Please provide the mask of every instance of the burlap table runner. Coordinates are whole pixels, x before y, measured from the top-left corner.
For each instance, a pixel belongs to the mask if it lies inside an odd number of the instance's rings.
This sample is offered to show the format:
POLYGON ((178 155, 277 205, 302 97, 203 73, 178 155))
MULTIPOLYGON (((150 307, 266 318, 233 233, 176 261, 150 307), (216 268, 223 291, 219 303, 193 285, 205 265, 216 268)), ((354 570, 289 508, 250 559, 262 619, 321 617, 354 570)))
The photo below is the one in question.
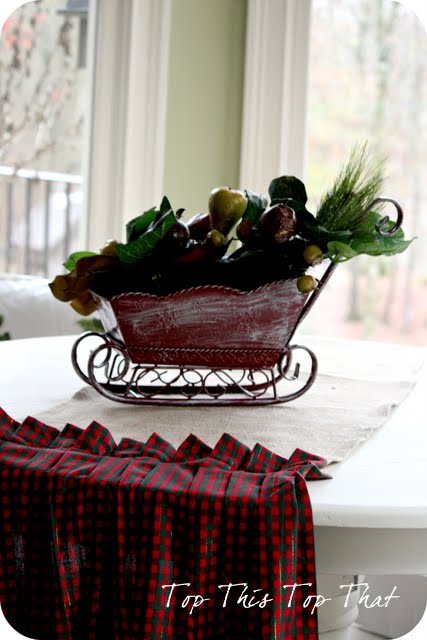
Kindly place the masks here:
POLYGON ((319 374, 312 388, 300 398, 290 403, 261 407, 168 407, 124 405, 105 399, 90 387, 83 387, 70 400, 35 416, 46 423, 57 427, 70 423, 85 428, 93 419, 107 427, 118 442, 123 436, 146 440, 154 431, 177 447, 191 432, 213 447, 224 432, 228 433, 252 447, 258 442, 281 456, 289 457, 296 447, 326 458, 330 463, 344 460, 361 444, 383 425, 395 407, 403 400, 417 380, 427 353, 427 349, 369 342, 304 338, 301 342, 314 350, 319 360, 319 374))

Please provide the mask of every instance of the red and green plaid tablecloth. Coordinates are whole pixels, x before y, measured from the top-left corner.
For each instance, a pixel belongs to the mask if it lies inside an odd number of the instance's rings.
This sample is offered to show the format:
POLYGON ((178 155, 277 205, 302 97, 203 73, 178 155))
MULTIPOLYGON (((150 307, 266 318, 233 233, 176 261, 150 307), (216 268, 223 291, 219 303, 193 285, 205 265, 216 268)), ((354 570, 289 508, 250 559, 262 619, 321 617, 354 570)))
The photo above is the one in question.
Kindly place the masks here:
POLYGON ((61 431, 30 418, 19 424, 0 409, 0 600, 5 617, 21 634, 40 640, 224 640, 316 639, 318 621, 309 597, 316 594, 313 524, 306 480, 328 477, 319 470, 327 461, 298 449, 287 460, 258 445, 251 449, 226 433, 212 449, 192 434, 176 449, 155 433, 145 442, 124 438, 117 445, 107 429, 94 421, 85 430, 69 424, 61 431))

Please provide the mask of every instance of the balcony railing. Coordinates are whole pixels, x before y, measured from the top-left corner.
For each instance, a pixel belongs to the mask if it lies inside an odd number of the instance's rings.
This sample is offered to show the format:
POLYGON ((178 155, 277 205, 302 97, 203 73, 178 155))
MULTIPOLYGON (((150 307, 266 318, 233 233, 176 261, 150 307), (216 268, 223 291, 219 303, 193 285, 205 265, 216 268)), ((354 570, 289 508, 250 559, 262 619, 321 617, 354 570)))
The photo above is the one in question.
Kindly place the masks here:
POLYGON ((74 174, 40 171, 4 166, 0 166, 0 271, 23 273, 50 277, 57 272, 61 264, 78 245, 82 205, 82 176, 74 174))

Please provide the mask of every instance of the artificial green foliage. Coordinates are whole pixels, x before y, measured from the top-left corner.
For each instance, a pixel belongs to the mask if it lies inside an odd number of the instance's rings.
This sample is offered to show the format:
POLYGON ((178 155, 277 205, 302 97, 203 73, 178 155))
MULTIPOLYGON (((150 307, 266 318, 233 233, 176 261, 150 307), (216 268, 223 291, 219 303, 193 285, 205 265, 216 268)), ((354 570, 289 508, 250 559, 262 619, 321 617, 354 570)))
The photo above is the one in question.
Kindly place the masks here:
MULTIPOLYGON (((349 237, 342 241, 332 240, 327 243, 327 252, 325 257, 330 259, 334 262, 341 262, 346 261, 358 255, 364 254, 372 256, 378 256, 382 255, 389 256, 401 253, 407 249, 413 240, 405 240, 403 229, 400 229, 391 235, 386 235, 379 232, 380 222, 382 217, 379 213, 371 211, 367 215, 363 226, 360 231, 350 233, 349 237)), ((380 227, 384 231, 392 228, 393 224, 391 221, 380 227)))
POLYGON ((169 210, 156 223, 151 226, 140 236, 136 239, 125 244, 118 243, 116 246, 116 251, 121 263, 130 265, 135 263, 143 258, 152 254, 155 248, 158 243, 172 226, 176 223, 176 217, 173 211, 169 210))
POLYGON ((77 322, 81 328, 85 331, 89 331, 101 333, 104 333, 104 328, 101 321, 97 318, 83 318, 78 321, 77 322))
POLYGON ((129 221, 126 226, 126 235, 127 243, 131 242, 139 238, 150 226, 155 224, 162 216, 172 209, 168 197, 164 196, 159 208, 153 207, 135 218, 129 221))
MULTIPOLYGON (((10 333, 9 332, 5 332, 1 334, 0 335, 0 341, 9 340, 11 339, 10 333)), ((3 316, 0 316, 0 328, 3 324, 4 320, 3 316)))
POLYGON ((72 271, 73 271, 78 260, 82 259, 81 258, 93 256, 97 255, 96 253, 88 251, 79 251, 70 255, 67 260, 63 264, 63 265, 67 270, 72 271))
POLYGON ((299 202, 305 205, 307 201, 307 195, 305 186, 303 182, 294 176, 283 176, 276 178, 271 181, 268 189, 271 202, 271 204, 282 203, 286 200, 289 199, 299 202))
MULTIPOLYGON (((406 240, 401 229, 388 235, 396 225, 379 212, 382 205, 380 198, 384 180, 384 163, 371 160, 366 144, 354 148, 331 187, 325 192, 316 213, 307 210, 307 194, 304 182, 293 176, 280 176, 271 181, 268 189, 270 200, 261 194, 248 190, 238 192, 223 188, 214 189, 208 199, 209 213, 196 216, 186 224, 180 219, 183 209, 173 210, 167 196, 163 197, 160 206, 151 208, 130 221, 126 226, 127 242, 109 242, 108 251, 95 255, 85 251, 73 254, 65 264, 72 271, 66 276, 57 276, 51 286, 52 293, 62 302, 70 302, 74 309, 83 315, 88 315, 96 309, 91 290, 106 297, 129 291, 142 291, 160 295, 195 286, 220 285, 248 291, 270 282, 303 277, 312 266, 325 258, 335 263, 347 261, 361 254, 373 256, 390 256, 405 251, 413 240, 406 240), (229 195, 243 197, 244 205, 233 225, 223 231, 222 227, 229 213, 229 202, 214 208, 210 198, 224 191, 229 195), (235 248, 235 232, 242 246, 235 248), (313 250, 318 257, 312 261, 313 250)), ((90 320, 83 328, 102 331, 101 327, 90 320)))
MULTIPOLYGON (((381 216, 375 212, 371 212, 370 218, 372 222, 370 227, 361 233, 355 234, 351 242, 352 249, 359 254, 366 254, 371 256, 388 255, 393 255, 405 251, 414 239, 406 240, 402 228, 390 235, 380 233, 378 229, 381 216)), ((382 225, 381 228, 384 232, 392 228, 393 223, 389 221, 386 225, 382 225)))
POLYGON ((146 211, 142 214, 129 221, 126 226, 126 236, 127 242, 131 242, 135 240, 146 231, 146 230, 154 221, 156 217, 158 212, 154 206, 152 208, 146 211))
POLYGON ((330 232, 343 231, 349 231, 353 234, 361 234, 371 230, 369 215, 372 203, 379 197, 384 181, 384 162, 375 162, 369 156, 366 144, 354 148, 347 163, 343 166, 330 190, 328 190, 321 200, 316 217, 317 222, 330 232))
POLYGON ((251 224, 256 225, 258 222, 260 217, 267 206, 268 202, 265 196, 249 190, 245 190, 245 194, 247 198, 247 204, 246 209, 242 217, 243 220, 248 220, 251 224))
POLYGON ((357 252, 353 250, 351 246, 345 243, 335 240, 333 240, 327 243, 327 252, 326 257, 332 261, 336 263, 343 262, 357 256, 357 252))

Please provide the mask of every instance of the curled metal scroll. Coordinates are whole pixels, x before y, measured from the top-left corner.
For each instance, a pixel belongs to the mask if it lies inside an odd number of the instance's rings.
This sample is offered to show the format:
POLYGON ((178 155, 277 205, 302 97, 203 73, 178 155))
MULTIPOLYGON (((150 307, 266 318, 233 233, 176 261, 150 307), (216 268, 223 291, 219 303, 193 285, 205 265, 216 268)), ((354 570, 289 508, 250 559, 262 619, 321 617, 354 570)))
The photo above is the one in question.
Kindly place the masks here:
POLYGON ((299 345, 288 346, 282 353, 274 366, 262 368, 226 368, 185 365, 141 364, 132 362, 127 347, 107 334, 103 335, 92 332, 78 337, 73 349, 72 356, 74 368, 82 379, 105 397, 122 403, 137 404, 172 405, 204 405, 253 406, 288 402, 300 396, 310 388, 317 374, 317 359, 311 350, 299 345), (78 361, 80 346, 84 340, 97 338, 102 341, 86 355, 87 375, 83 370, 78 361), (298 350, 308 355, 309 364, 308 370, 301 377, 301 367, 295 356, 298 350))
POLYGON ((71 357, 74 370, 77 374, 85 383, 90 384, 90 381, 87 373, 88 357, 80 354, 82 342, 88 343, 93 339, 95 344, 101 339, 101 343, 108 344, 109 342, 108 334, 101 334, 97 332, 86 332, 79 336, 73 345, 71 357), (81 363, 85 363, 85 370, 82 370, 81 363))
POLYGON ((386 215, 380 219, 376 225, 376 229, 379 234, 383 236, 390 236, 396 233, 401 227, 403 223, 403 216, 404 218, 403 210, 399 203, 395 200, 391 198, 385 197, 377 197, 371 204, 368 208, 370 210, 377 204, 387 202, 393 204, 397 212, 397 220, 391 228, 387 229, 388 224, 390 221, 389 215, 386 215))

